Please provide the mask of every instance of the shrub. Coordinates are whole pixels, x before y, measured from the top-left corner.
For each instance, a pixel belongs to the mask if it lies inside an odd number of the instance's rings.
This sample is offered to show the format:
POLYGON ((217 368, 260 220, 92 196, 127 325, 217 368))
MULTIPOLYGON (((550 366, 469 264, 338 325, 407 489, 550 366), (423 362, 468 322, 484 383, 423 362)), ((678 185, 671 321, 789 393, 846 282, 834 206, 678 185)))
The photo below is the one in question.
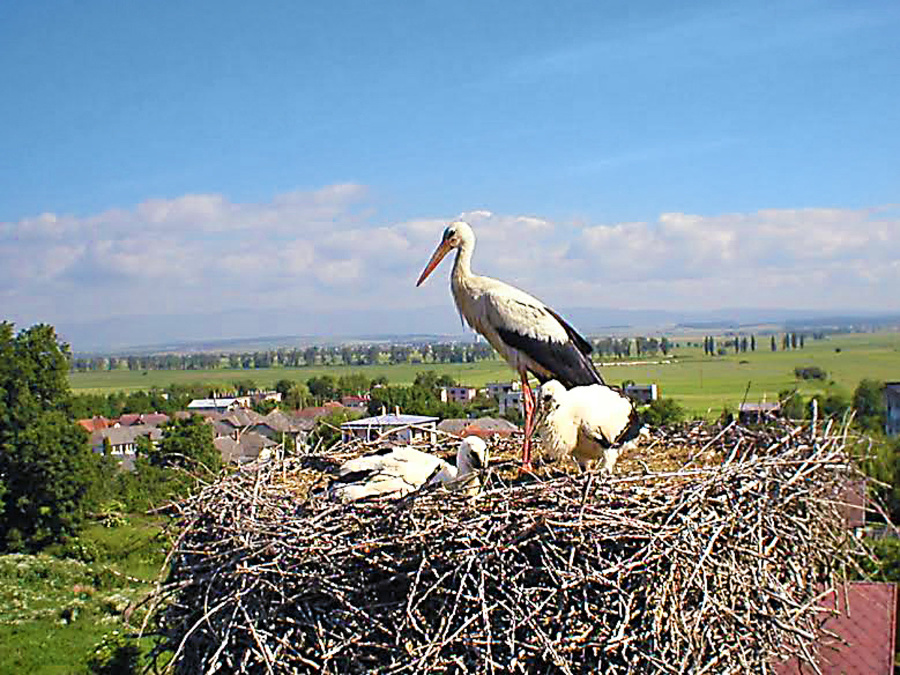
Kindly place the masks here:
POLYGON ((87 662, 89 671, 97 675, 126 675, 140 672, 140 650, 136 643, 116 630, 106 634, 95 647, 87 662))
POLYGON ((670 398, 659 398, 651 403, 642 413, 642 422, 651 426, 658 426, 666 424, 672 424, 680 422, 684 420, 686 415, 685 409, 676 401, 670 398))
POLYGON ((794 368, 794 374, 797 379, 809 380, 813 379, 825 381, 827 378, 827 372, 818 366, 809 366, 801 367, 799 366, 794 368))
POLYGON ((802 395, 795 389, 793 390, 784 390, 779 393, 779 399, 781 406, 781 412, 787 419, 800 420, 805 419, 807 414, 807 404, 802 395))

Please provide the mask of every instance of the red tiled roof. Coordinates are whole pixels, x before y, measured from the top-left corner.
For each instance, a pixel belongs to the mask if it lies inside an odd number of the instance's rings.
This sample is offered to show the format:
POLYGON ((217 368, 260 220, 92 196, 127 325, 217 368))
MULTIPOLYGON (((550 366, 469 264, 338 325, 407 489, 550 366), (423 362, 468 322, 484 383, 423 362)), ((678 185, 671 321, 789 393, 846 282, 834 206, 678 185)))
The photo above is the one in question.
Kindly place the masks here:
POLYGON ((473 420, 467 419, 448 419, 441 422, 436 426, 440 430, 461 437, 473 435, 483 438, 488 438, 495 435, 506 436, 519 432, 519 428, 507 420, 484 417, 473 420))
POLYGON ((336 410, 343 410, 346 408, 337 402, 326 402, 323 406, 313 407, 309 407, 301 409, 292 413, 293 416, 303 419, 316 419, 319 417, 330 414, 336 410))
MULTIPOLYGON (((836 633, 842 641, 827 637, 823 638, 819 651, 819 667, 823 675, 889 675, 893 674, 894 642, 896 626, 897 588, 894 583, 850 582, 840 589, 836 598, 833 594, 824 600, 823 606, 831 608, 839 607, 841 611, 838 616, 829 616, 825 623, 825 629, 836 633)), ((778 664, 774 671, 780 675, 805 675, 814 672, 812 668, 800 665, 795 661, 778 664)))
POLYGON ((96 416, 88 419, 82 419, 77 421, 77 424, 84 428, 84 429, 90 433, 111 427, 110 426, 110 421, 104 417, 100 416, 96 416))
POLYGON ((124 414, 119 417, 118 421, 121 426, 132 426, 136 424, 144 424, 152 426, 159 426, 169 421, 169 416, 163 413, 154 412, 146 414, 124 414))

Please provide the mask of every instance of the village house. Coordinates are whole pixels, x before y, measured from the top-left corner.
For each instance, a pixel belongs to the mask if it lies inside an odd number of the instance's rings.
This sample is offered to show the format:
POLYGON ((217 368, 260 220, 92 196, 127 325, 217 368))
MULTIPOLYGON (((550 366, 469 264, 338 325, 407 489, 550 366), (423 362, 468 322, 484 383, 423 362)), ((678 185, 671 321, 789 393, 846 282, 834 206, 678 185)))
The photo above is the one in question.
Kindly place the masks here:
POLYGON ((342 396, 340 403, 345 407, 357 410, 366 409, 370 401, 370 396, 366 394, 364 395, 350 395, 342 396))
POLYGON ((259 460, 266 461, 271 458, 273 450, 278 444, 274 441, 258 433, 252 432, 242 433, 239 439, 235 439, 229 436, 218 437, 214 441, 215 446, 220 452, 223 462, 240 465, 259 460))
POLYGON ((95 416, 91 418, 77 420, 77 424, 90 433, 92 433, 114 426, 114 422, 102 416, 95 416))
POLYGON ((499 411, 500 415, 508 414, 512 411, 517 411, 521 414, 524 414, 523 392, 520 389, 507 391, 501 394, 498 399, 499 411))
POLYGON ((473 435, 486 439, 494 436, 507 437, 521 431, 519 427, 505 419, 488 417, 484 417, 476 419, 445 419, 436 426, 438 430, 448 434, 462 438, 473 435))
POLYGON ((242 396, 238 397, 209 398, 201 399, 195 399, 190 402, 187 407, 188 411, 200 413, 207 412, 225 412, 237 408, 250 408, 251 404, 250 396, 242 396))
POLYGON ((643 404, 647 404, 659 399, 659 387, 655 384, 628 384, 623 387, 623 392, 637 402, 643 404))
POLYGON ((251 431, 258 433, 276 442, 281 443, 288 437, 292 439, 296 447, 306 444, 308 436, 315 426, 315 421, 286 413, 277 409, 272 411, 260 421, 251 427, 251 431))
POLYGON ((780 415, 781 407, 780 403, 776 402, 764 402, 752 403, 746 402, 739 405, 738 418, 741 423, 760 423, 771 417, 780 415))
POLYGON ((156 445, 162 438, 162 431, 156 427, 145 425, 135 425, 127 427, 113 427, 99 430, 92 433, 90 441, 93 453, 106 454, 117 457, 128 456, 135 456, 137 448, 137 440, 142 436, 146 436, 156 445))
POLYGON ((409 444, 418 441, 434 443, 436 439, 436 424, 439 418, 430 416, 397 414, 388 414, 348 421, 341 424, 341 436, 343 442, 348 442, 354 439, 362 440, 367 442, 383 437, 391 441, 409 444))
POLYGON ((440 400, 444 403, 451 403, 466 404, 473 400, 478 395, 478 391, 475 387, 461 386, 446 386, 441 388, 440 393, 440 400))
POLYGON ((117 420, 115 420, 113 426, 128 427, 139 425, 145 425, 153 427, 158 427, 165 424, 170 420, 169 416, 163 413, 152 413, 146 414, 130 413, 121 415, 117 420))
POLYGON ((254 391, 249 394, 250 402, 251 405, 256 405, 263 402, 270 401, 277 403, 282 402, 282 393, 272 390, 267 391, 254 391))
POLYGON ((502 396, 508 393, 519 391, 521 390, 521 382, 517 381, 510 382, 496 382, 488 383, 485 388, 489 396, 499 401, 502 396))

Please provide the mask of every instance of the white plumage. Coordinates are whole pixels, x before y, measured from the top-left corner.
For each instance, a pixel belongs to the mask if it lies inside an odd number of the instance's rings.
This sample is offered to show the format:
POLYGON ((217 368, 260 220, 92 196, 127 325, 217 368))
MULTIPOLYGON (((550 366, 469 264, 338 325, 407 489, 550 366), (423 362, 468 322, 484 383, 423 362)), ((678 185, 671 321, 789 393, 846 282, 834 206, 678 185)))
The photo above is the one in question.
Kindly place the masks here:
POLYGON ((523 448, 523 467, 530 468, 530 438, 533 426, 535 401, 527 379, 530 372, 542 382, 555 379, 569 387, 604 382, 590 358, 591 345, 555 312, 535 297, 496 279, 474 274, 470 268, 476 238, 472 229, 466 222, 458 221, 447 226, 440 243, 417 281, 417 286, 421 284, 447 254, 455 248, 457 252, 451 276, 451 290, 460 315, 474 330, 483 335, 521 377, 525 412, 525 438, 523 448))
POLYGON ((455 466, 436 456, 405 446, 387 447, 374 453, 347 461, 338 469, 338 474, 329 487, 329 493, 332 498, 345 502, 376 496, 402 497, 424 485, 436 482, 444 483, 455 489, 465 489, 468 494, 475 494, 480 484, 478 474, 487 464, 487 446, 483 440, 475 436, 469 436, 462 440, 457 451, 457 462, 455 466))
POLYGON ((567 390, 558 381, 550 381, 541 386, 542 417, 538 427, 544 452, 552 459, 571 457, 584 469, 596 460, 603 459, 603 468, 611 474, 622 447, 637 438, 642 431, 637 413, 631 400, 619 390, 603 385, 582 386, 567 390))

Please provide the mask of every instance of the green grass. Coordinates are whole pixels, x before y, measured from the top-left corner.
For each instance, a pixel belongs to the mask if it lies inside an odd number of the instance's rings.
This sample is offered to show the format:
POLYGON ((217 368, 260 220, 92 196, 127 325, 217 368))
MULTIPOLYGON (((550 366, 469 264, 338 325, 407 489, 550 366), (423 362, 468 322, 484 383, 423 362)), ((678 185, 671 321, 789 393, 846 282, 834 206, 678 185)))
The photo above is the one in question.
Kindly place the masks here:
MULTIPOLYGON (((90 562, 47 555, 0 555, 0 673, 34 673, 41 674, 86 673, 86 660, 103 635, 115 630, 126 631, 121 615, 128 603, 146 593, 163 560, 165 544, 159 537, 162 521, 142 516, 129 516, 129 523, 113 529, 91 524, 78 539, 78 547, 90 562), (127 580, 120 574, 147 581, 142 583, 127 580)), ((74 543, 68 546, 70 552, 77 547, 74 543)))
MULTIPOLYGON (((661 356, 602 365, 601 370, 608 382, 618 384, 625 380, 658 383, 664 396, 678 399, 693 415, 717 415, 725 406, 736 407, 747 396, 748 401, 775 400, 779 391, 796 387, 806 396, 825 391, 830 383, 851 393, 861 379, 900 380, 900 332, 838 335, 824 340, 807 340, 804 350, 770 352, 767 338, 760 337, 756 352, 712 357, 704 356, 700 347, 678 347, 667 364, 643 365, 634 361, 648 360, 663 361, 661 356), (819 366, 828 372, 829 382, 797 381, 792 374, 795 366, 819 366)), ((406 385, 413 383, 417 372, 432 370, 472 386, 482 386, 488 382, 513 379, 513 372, 499 359, 471 364, 417 364, 294 368, 274 368, 254 370, 162 371, 122 371, 70 374, 71 387, 77 392, 131 391, 180 384, 220 384, 249 379, 264 388, 283 378, 304 382, 314 376, 329 374, 362 373, 371 379, 383 375, 393 384, 406 385)), ((684 345, 688 340, 699 341, 703 339, 673 337, 672 341, 684 345)))

